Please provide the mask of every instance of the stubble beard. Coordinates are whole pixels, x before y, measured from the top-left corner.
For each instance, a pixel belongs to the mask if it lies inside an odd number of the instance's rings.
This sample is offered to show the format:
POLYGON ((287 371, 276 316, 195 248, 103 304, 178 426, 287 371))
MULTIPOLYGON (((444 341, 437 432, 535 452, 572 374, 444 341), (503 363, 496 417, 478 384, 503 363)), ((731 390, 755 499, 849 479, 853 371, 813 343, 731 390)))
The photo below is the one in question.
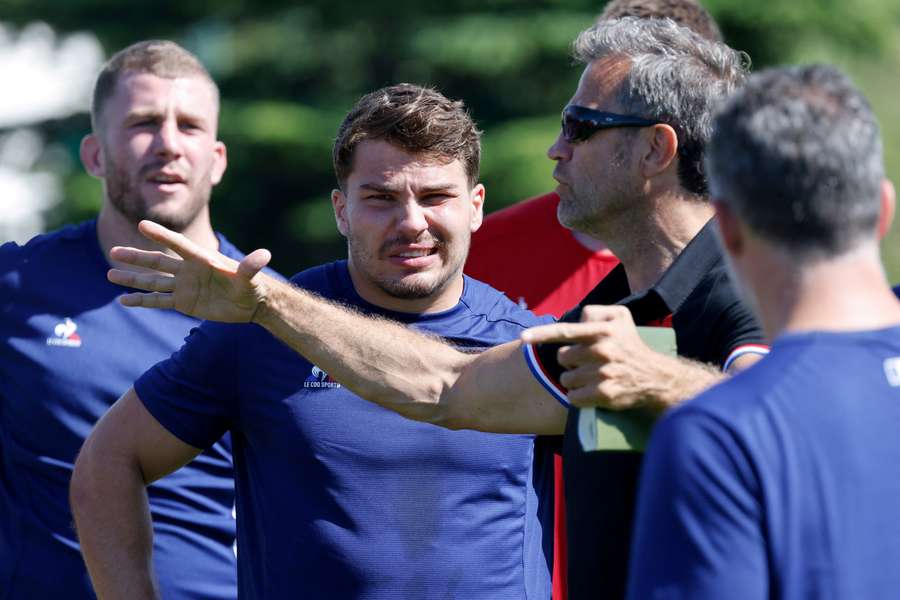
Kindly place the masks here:
MULTIPOLYGON (((114 162, 109 161, 110 168, 105 178, 105 187, 107 199, 113 207, 135 225, 145 219, 153 221, 173 231, 183 232, 193 223, 208 204, 212 189, 208 171, 196 181, 188 181, 187 186, 190 191, 188 199, 175 211, 158 209, 143 197, 139 189, 140 181, 134 181, 124 169, 114 162)), ((152 165, 139 171, 138 179, 147 170, 157 169, 162 165, 152 165)))
MULTIPOLYGON (((596 184, 585 185, 559 190, 560 200, 557 211, 557 217, 561 225, 569 229, 601 239, 608 235, 610 228, 615 226, 613 217, 626 212, 634 202, 636 192, 631 186, 631 182, 621 175, 630 173, 631 168, 624 147, 612 159, 606 170, 611 173, 618 173, 615 182, 606 182, 602 189, 596 184)), ((588 183, 589 179, 584 177, 583 182, 588 183)))
MULTIPOLYGON (((398 279, 379 276, 376 269, 378 257, 365 250, 362 244, 356 242, 355 236, 350 233, 347 237, 349 255, 359 273, 388 295, 395 298, 405 300, 415 300, 426 299, 439 293, 455 278, 461 275, 464 262, 468 252, 468 242, 460 256, 455 256, 451 253, 447 244, 441 239, 433 236, 437 251, 443 255, 445 267, 435 276, 417 273, 398 279)), ((383 254, 396 243, 410 243, 409 240, 394 239, 385 242, 379 250, 379 256, 383 254)), ((411 240, 414 242, 422 240, 411 240)))

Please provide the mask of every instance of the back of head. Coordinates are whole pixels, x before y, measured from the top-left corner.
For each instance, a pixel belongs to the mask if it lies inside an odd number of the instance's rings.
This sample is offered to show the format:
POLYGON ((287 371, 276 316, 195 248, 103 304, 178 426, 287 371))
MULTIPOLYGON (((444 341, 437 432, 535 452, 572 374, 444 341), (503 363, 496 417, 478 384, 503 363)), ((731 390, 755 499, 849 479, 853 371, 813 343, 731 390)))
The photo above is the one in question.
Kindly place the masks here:
POLYGON ((474 185, 478 181, 480 158, 480 134, 461 101, 452 101, 433 89, 404 83, 383 88, 363 96, 351 110, 340 125, 333 151, 333 161, 338 184, 343 186, 352 171, 354 153, 357 146, 365 140, 384 140, 409 153, 441 161, 460 160, 464 166, 470 183, 474 185))
POLYGON ((711 41, 669 19, 627 17, 600 22, 579 35, 572 49, 576 60, 586 63, 608 56, 619 56, 629 60, 630 68, 620 87, 617 100, 626 113, 670 125, 678 135, 678 174, 682 187, 691 194, 706 196, 708 189, 703 158, 705 146, 709 139, 713 112, 719 104, 744 82, 749 62, 745 54, 734 50, 722 43, 711 41))
POLYGON ((612 0, 605 7, 597 21, 627 17, 671 19, 681 26, 688 28, 708 40, 722 43, 723 37, 717 24, 708 11, 695 0, 612 0))
POLYGON ((151 74, 161 78, 172 79, 186 77, 198 77, 206 80, 212 88, 217 104, 219 96, 218 88, 209 73, 197 57, 174 42, 165 40, 146 40, 131 45, 114 54, 105 64, 98 75, 94 88, 91 111, 92 124, 96 132, 106 102, 114 94, 117 84, 121 77, 130 74, 151 74))
POLYGON ((878 124, 867 100, 840 71, 833 67, 817 65, 767 70, 751 77, 746 87, 732 98, 715 118, 708 159, 714 196, 729 206, 747 226, 760 236, 789 251, 798 259, 835 256, 851 250, 864 241, 874 241, 880 208, 881 183, 884 177, 882 146, 878 124))

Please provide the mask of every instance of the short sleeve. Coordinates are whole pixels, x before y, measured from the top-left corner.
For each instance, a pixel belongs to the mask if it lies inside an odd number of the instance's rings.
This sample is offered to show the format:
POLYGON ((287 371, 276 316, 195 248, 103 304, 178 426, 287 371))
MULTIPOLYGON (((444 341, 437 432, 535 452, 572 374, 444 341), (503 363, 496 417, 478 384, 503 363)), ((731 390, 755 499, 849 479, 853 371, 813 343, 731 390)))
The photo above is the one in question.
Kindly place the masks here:
POLYGON ((756 318, 739 296, 724 266, 717 266, 691 294, 679 310, 673 316, 673 326, 676 332, 679 355, 723 367, 734 352, 742 346, 766 346, 765 336, 756 318))
POLYGON ((768 598, 768 576, 760 507, 757 497, 759 487, 749 460, 735 436, 713 416, 692 408, 690 404, 672 412, 657 425, 645 458, 641 479, 629 578, 629 599, 667 598, 713 599, 728 598, 734 600, 768 598))
MULTIPOLYGON (((566 398, 567 390, 559 381, 561 376, 565 369, 559 364, 557 356, 559 349, 564 345, 559 343, 542 343, 533 345, 524 345, 523 350, 526 363, 531 373, 546 390, 565 407, 569 408, 569 404, 566 398)), ((562 316, 559 322, 580 322, 582 307, 578 306, 562 316)))
POLYGON ((206 449, 220 439, 230 428, 235 416, 237 377, 235 356, 240 346, 239 326, 206 322, 191 331, 183 346, 169 358, 155 365, 135 382, 134 388, 145 407, 168 431, 186 443, 197 448, 206 449))

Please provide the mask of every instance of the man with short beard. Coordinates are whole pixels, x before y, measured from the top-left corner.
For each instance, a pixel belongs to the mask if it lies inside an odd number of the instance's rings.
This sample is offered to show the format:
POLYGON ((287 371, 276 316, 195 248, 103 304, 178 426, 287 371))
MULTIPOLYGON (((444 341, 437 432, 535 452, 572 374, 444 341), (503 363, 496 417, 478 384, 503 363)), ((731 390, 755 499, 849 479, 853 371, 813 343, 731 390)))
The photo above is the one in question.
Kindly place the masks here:
MULTIPOLYGON (((550 597, 549 540, 550 491, 549 454, 532 435, 505 435, 449 430, 408 419, 367 402, 337 382, 318 361, 296 353, 257 325, 206 323, 195 331, 180 351, 145 374, 103 418, 80 454, 72 482, 73 509, 88 566, 97 589, 109 597, 152 598, 147 558, 149 525, 141 509, 144 485, 180 466, 229 430, 235 441, 240 590, 243 598, 326 598, 379 600, 449 598, 513 600, 550 597)), ((338 228, 348 241, 349 259, 302 271, 291 281, 331 305, 343 304, 382 323, 398 323, 445 340, 469 356, 518 337, 526 327, 542 322, 492 288, 461 274, 472 232, 480 226, 485 190, 478 180, 480 135, 462 106, 429 89, 402 83, 365 95, 348 114, 338 132, 333 155, 337 184, 331 196, 338 228)), ((246 258, 250 265, 269 258, 264 250, 246 258)), ((322 319, 314 327, 327 332, 334 324, 322 319)), ((153 255, 167 265, 176 259, 163 254, 153 255)))
MULTIPOLYGON (((124 310, 116 300, 125 288, 106 282, 110 247, 136 243, 149 250, 158 247, 139 236, 135 223, 146 218, 160 220, 202 246, 236 258, 243 256, 210 226, 208 206, 211 189, 221 178, 226 166, 226 147, 217 139, 218 89, 198 59, 172 42, 150 41, 135 44, 114 55, 101 71, 96 84, 91 112, 93 131, 82 143, 81 156, 86 170, 103 182, 103 201, 99 218, 36 237, 23 246, 10 242, 0 247, 0 504, 0 596, 7 599, 62 598, 77 600, 95 598, 72 526, 67 491, 77 452, 97 420, 145 368, 170 355, 199 320, 170 311, 138 313, 124 310)), ((148 508, 157 529, 153 553, 161 593, 167 598, 216 600, 236 597, 234 498, 230 439, 223 438, 174 476, 156 482, 149 490, 148 508)))
MULTIPOLYGON (((657 415, 759 359, 766 351, 758 324, 732 288, 710 222, 714 212, 708 201, 703 156, 713 107, 744 80, 744 56, 724 45, 711 42, 669 20, 625 18, 602 22, 578 35, 574 55, 586 64, 578 87, 564 111, 560 134, 547 153, 555 162, 560 222, 605 240, 622 262, 562 322, 527 330, 519 340, 472 355, 393 323, 366 318, 257 272, 271 257, 266 250, 258 250, 239 263, 200 248, 178 234, 144 222, 140 232, 178 253, 179 259, 127 248, 113 249, 118 260, 161 271, 139 277, 113 269, 111 280, 152 292, 124 295, 125 305, 181 310, 215 320, 256 323, 320 366, 361 397, 414 419, 449 427, 508 433, 565 434, 567 520, 569 524, 569 593, 573 599, 623 596, 634 499, 642 455, 636 447, 597 452, 581 446, 579 406, 657 415), (649 347, 636 326, 672 328, 679 357, 670 356, 649 347), (614 162, 623 168, 607 169, 614 162)), ((104 441, 92 454, 101 456, 117 438, 113 424, 124 419, 110 412, 110 426, 96 429, 91 438, 104 441)), ((132 390, 120 402, 129 407, 137 402, 132 390)), ((125 443, 125 456, 134 456, 134 448, 125 443)))

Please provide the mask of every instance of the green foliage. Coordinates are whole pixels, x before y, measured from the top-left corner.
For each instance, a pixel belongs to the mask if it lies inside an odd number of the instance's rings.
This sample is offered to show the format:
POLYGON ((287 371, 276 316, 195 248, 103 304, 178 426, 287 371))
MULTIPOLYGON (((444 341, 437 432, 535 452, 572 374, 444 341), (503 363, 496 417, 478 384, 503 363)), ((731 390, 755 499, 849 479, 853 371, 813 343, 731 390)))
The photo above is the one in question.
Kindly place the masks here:
MULTIPOLYGON (((118 0, 0 0, 0 16, 18 25, 42 19, 62 33, 84 30, 94 31, 109 52, 140 39, 163 36, 179 41, 202 57, 221 86, 223 100, 220 133, 229 150, 229 170, 214 195, 213 215, 218 227, 244 250, 266 245, 274 252, 274 267, 286 273, 345 254, 345 245, 335 228, 329 197, 334 181, 331 164, 331 145, 341 118, 361 94, 400 80, 436 86, 449 96, 464 99, 485 134, 482 175, 488 189, 488 207, 492 210, 552 188, 552 166, 545 153, 558 131, 558 113, 574 89, 581 70, 569 59, 568 48, 577 33, 592 23, 604 3, 584 0, 455 0, 439 3, 399 0, 380 2, 260 0, 252 3, 240 0, 161 0, 124 3, 118 0)), ((897 0, 793 0, 789 2, 747 2, 743 0, 706 0, 733 46, 749 52, 756 67, 798 60, 838 60, 855 72, 885 123, 889 170, 897 175, 900 149, 896 43, 900 14, 897 0)), ((90 217, 99 205, 100 185, 78 167, 77 142, 89 126, 84 116, 46 126, 45 137, 62 141, 72 160, 60 167, 66 176, 66 202, 51 215, 54 224, 90 217)), ((900 270, 899 251, 892 263, 900 270)))

